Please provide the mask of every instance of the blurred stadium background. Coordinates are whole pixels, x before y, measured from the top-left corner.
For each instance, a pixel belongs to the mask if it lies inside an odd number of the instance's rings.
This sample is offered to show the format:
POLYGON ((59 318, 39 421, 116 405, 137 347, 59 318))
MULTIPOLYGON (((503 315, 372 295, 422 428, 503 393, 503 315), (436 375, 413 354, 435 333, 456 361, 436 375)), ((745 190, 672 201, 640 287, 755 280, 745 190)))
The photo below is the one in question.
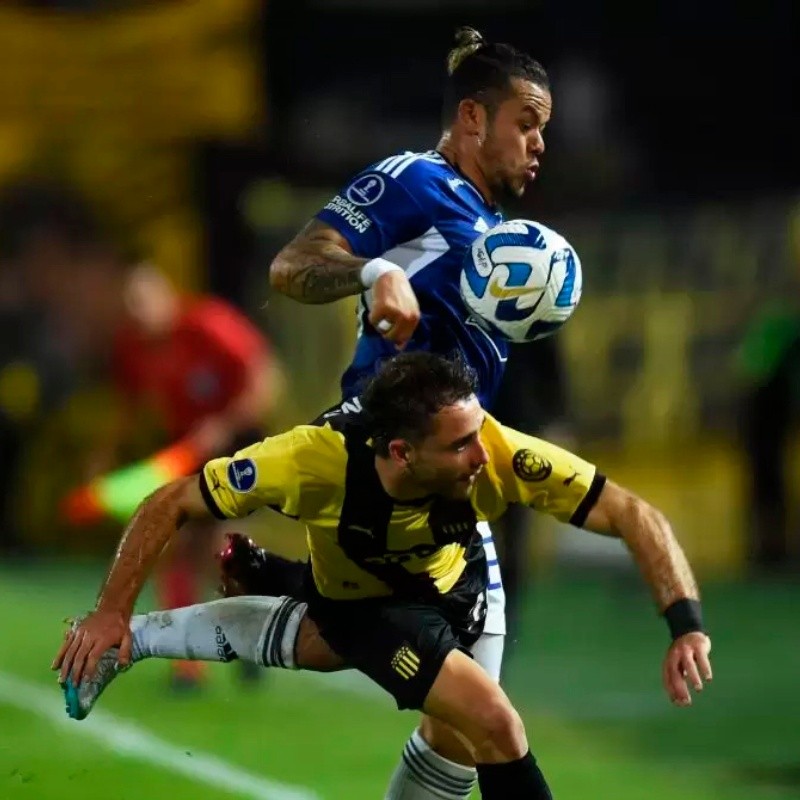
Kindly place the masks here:
MULTIPOLYGON (((0 798, 59 798, 378 798, 413 722, 352 674, 327 678, 280 674, 245 689, 228 668, 215 667, 198 695, 170 695, 162 664, 142 664, 111 689, 96 717, 80 725, 66 722, 50 665, 66 617, 90 605, 120 530, 117 523, 71 528, 58 513, 61 497, 91 474, 90 456, 108 433, 115 401, 107 364, 108 321, 82 310, 91 288, 40 248, 21 256, 22 233, 56 196, 64 209, 85 205, 104 241, 151 260, 185 291, 211 292, 237 305, 271 338, 286 372, 286 389, 269 429, 305 421, 334 400, 355 332, 352 304, 308 308, 267 294, 270 258, 354 170, 396 150, 427 150, 438 138, 439 75, 455 26, 466 23, 530 51, 552 73, 554 110, 541 179, 512 215, 539 219, 566 235, 582 257, 585 284, 582 305, 550 347, 563 383, 557 409, 538 400, 553 367, 520 368, 509 387, 509 412, 571 445, 666 511, 702 580, 716 660, 716 680, 690 711, 672 709, 661 693, 659 671, 667 634, 620 546, 526 518, 525 566, 530 578, 505 676, 559 798, 673 798, 721 800, 800 797, 800 712, 799 449, 794 430, 800 381, 800 130, 797 8, 791 0, 767 0, 740 17, 722 2, 625 4, 611 0, 269 0, 18 0, 0 5, 0 555, 0 798)), ((248 524, 253 536, 291 556, 302 553, 302 536, 284 520, 261 515, 248 524)), ((156 435, 144 422, 128 456, 144 456, 156 435)), ((531 352, 517 350, 511 361, 524 365, 531 352)))

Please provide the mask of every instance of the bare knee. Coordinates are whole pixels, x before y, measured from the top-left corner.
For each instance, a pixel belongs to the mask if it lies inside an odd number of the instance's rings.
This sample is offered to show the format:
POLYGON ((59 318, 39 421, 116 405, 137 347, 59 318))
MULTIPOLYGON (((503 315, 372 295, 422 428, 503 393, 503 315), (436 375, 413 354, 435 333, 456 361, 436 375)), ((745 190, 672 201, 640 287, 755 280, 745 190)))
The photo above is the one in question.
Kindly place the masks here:
POLYGON ((486 703, 476 710, 476 730, 471 737, 477 762, 494 762, 520 759, 527 753, 528 747, 523 723, 519 715, 507 699, 501 696, 486 703))
POLYGON ((475 765, 474 752, 470 742, 461 734, 447 724, 424 714, 420 724, 420 734, 429 746, 439 755, 448 760, 462 765, 471 767, 475 765))
POLYGON ((324 672, 341 670, 346 668, 344 661, 334 652, 322 637, 315 622, 306 615, 301 621, 295 646, 295 662, 298 668, 307 670, 324 672))
POLYGON ((523 757, 528 750, 523 723, 503 691, 483 669, 462 652, 453 649, 447 656, 425 701, 424 708, 425 713, 451 726, 468 741, 478 763, 494 763, 514 760, 523 757))

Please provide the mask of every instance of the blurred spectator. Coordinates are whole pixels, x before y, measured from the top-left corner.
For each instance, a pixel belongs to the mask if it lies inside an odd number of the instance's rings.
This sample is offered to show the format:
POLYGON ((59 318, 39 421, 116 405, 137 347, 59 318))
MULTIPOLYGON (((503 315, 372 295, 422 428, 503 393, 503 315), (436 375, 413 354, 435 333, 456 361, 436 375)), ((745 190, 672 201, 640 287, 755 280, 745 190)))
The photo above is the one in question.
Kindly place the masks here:
MULTIPOLYGON (((2 339, 13 354, 4 360, 10 363, 40 338, 46 343, 54 343, 56 355, 78 381, 87 381, 91 375, 111 378, 120 399, 110 435, 103 433, 76 482, 93 478, 121 465, 134 450, 140 430, 153 420, 161 432, 158 446, 184 439, 201 460, 228 453, 265 436, 263 430, 282 386, 282 371, 267 339, 234 306, 213 297, 193 297, 179 293, 163 273, 150 264, 123 254, 97 224, 81 200, 61 188, 28 185, 15 188, 7 194, 4 244, 20 275, 14 313, 32 308, 43 322, 31 330, 8 318, 18 336, 2 339)), ((197 527, 189 536, 178 536, 164 556, 156 585, 163 607, 186 606, 201 600, 201 576, 212 576, 216 526, 197 527)), ((177 663, 173 679, 178 687, 195 683, 197 665, 177 663)), ((7 451, 19 446, 19 434, 2 439, 7 451)), ((0 371, 0 405, 2 401, 2 375, 0 371)))
POLYGON ((800 406, 800 308, 781 303, 763 309, 747 329, 738 355, 740 371, 747 383, 742 406, 742 429, 751 506, 749 557, 755 567, 771 570, 785 568, 797 554, 793 546, 788 513, 787 449, 800 406))
POLYGON ((24 302, 18 288, 14 287, 16 276, 10 264, 6 263, 1 266, 2 282, 0 289, 0 488, 0 551, 18 550, 23 545, 17 533, 13 502, 17 494, 17 478, 24 447, 42 416, 59 403, 68 390, 68 380, 65 369, 48 345, 48 338, 44 335, 42 319, 30 305, 24 302))
MULTIPOLYGON (((552 336, 532 343, 511 346, 506 369, 497 399, 494 413, 502 423, 569 447, 570 432, 567 423, 567 395, 565 371, 557 337, 552 336)), ((535 514, 524 506, 512 505, 498 522, 496 541, 506 594, 506 609, 508 630, 507 647, 512 647, 520 627, 519 611, 525 588, 529 584, 530 562, 529 541, 535 514)))
POLYGON ((62 405, 74 387, 75 365, 70 356, 69 337, 49 312, 58 306, 59 282, 48 278, 45 272, 29 270, 27 256, 40 245, 45 231, 63 230, 63 241, 69 241, 77 218, 75 208, 59 192, 33 185, 21 185, 7 189, 0 201, 0 488, 0 550, 16 550, 24 546, 18 534, 14 501, 18 493, 18 479, 25 448, 46 416, 62 405))
POLYGON ((110 322, 116 307, 109 308, 103 320, 97 320, 97 313, 87 316, 86 305, 91 302, 93 283, 119 260, 114 250, 106 244, 109 238, 97 223, 83 199, 68 187, 42 182, 21 182, 7 188, 0 202, 0 236, 3 257, 8 260, 17 277, 15 307, 29 309, 37 316, 36 328, 47 342, 47 346, 65 365, 71 373, 84 373, 84 366, 97 364, 105 339, 95 337, 89 323, 110 322))
MULTIPOLYGON (((149 264, 139 264, 122 272, 123 284, 117 287, 122 304, 117 304, 119 324, 114 334, 112 371, 122 402, 115 432, 94 454, 93 472, 100 473, 117 464, 121 446, 132 438, 144 411, 159 420, 167 443, 186 439, 203 460, 234 451, 264 437, 264 424, 274 407, 283 375, 267 341, 240 312, 221 300, 209 297, 190 297, 179 294, 163 274, 149 264)), ((167 609, 189 605, 201 601, 200 578, 214 575, 210 557, 218 540, 218 526, 195 524, 187 535, 178 534, 162 558, 156 581, 161 605, 167 609)), ((199 677, 197 662, 174 662, 173 683, 178 687, 194 685, 199 677)), ((96 295, 91 305, 115 306, 113 296, 96 295)))

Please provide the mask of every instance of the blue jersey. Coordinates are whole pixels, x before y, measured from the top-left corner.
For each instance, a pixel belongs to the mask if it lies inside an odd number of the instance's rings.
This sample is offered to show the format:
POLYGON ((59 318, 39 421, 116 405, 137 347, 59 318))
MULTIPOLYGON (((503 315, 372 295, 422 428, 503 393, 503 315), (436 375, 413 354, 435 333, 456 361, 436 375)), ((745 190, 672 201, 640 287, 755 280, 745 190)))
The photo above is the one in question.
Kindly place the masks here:
MULTIPOLYGON (((460 295, 461 263, 475 238, 503 220, 499 210, 487 204, 474 184, 434 151, 422 153, 407 152, 384 159, 358 174, 319 213, 316 218, 338 230, 350 244, 353 254, 366 258, 383 257, 405 269, 420 305, 421 321, 405 350, 426 350, 446 354, 458 350, 478 374, 480 403, 490 409, 498 388, 507 356, 507 342, 498 335, 489 333, 473 320, 460 295)), ((344 398, 358 395, 363 378, 373 375, 382 360, 398 352, 392 343, 385 341, 368 321, 371 292, 363 293, 359 303, 359 333, 353 360, 341 379, 344 398)))

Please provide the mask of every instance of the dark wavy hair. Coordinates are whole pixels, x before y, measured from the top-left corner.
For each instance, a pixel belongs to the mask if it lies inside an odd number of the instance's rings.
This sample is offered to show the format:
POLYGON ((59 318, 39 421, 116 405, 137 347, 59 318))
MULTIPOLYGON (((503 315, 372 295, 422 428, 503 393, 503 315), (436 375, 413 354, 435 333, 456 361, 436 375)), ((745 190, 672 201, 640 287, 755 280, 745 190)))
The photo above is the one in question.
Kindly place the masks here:
POLYGON ((419 351, 399 354, 384 362, 377 373, 366 385, 360 396, 366 422, 378 455, 387 456, 389 441, 397 438, 419 441, 431 432, 434 415, 443 408, 471 397, 477 390, 477 377, 473 368, 468 365, 459 353, 448 357, 432 353, 419 351))

